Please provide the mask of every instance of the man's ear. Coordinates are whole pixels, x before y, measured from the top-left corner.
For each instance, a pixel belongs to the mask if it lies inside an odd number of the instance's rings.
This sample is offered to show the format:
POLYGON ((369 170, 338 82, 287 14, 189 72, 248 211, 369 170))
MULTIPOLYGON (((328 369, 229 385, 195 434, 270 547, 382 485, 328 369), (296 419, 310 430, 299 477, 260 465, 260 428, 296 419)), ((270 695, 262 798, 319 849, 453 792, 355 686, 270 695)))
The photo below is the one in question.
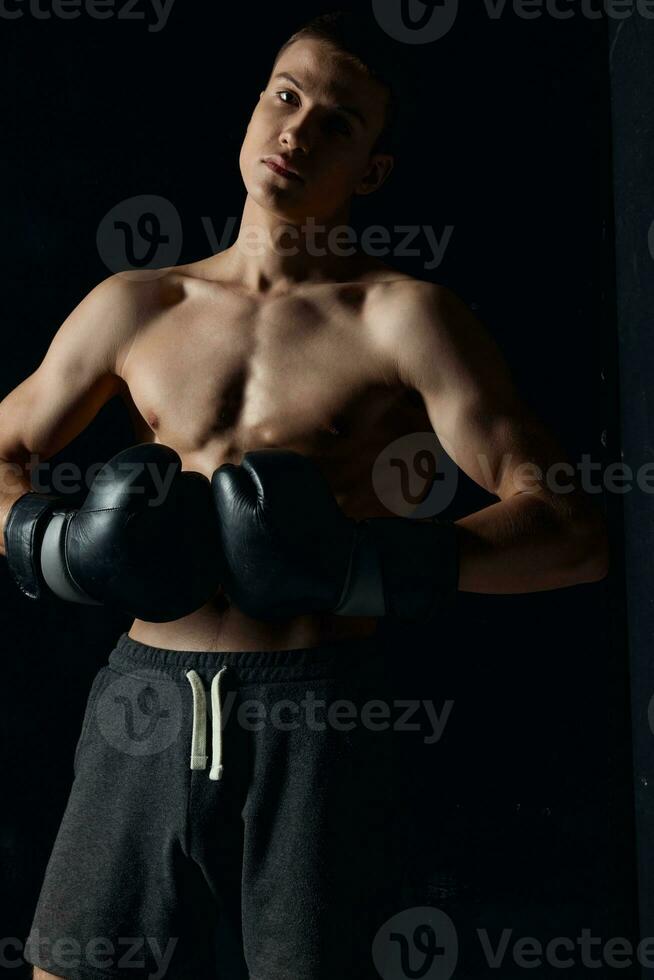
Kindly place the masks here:
POLYGON ((392 154, 374 154, 369 166, 368 170, 361 179, 355 189, 355 194, 365 196, 375 192, 384 184, 390 175, 394 167, 394 158, 392 154))

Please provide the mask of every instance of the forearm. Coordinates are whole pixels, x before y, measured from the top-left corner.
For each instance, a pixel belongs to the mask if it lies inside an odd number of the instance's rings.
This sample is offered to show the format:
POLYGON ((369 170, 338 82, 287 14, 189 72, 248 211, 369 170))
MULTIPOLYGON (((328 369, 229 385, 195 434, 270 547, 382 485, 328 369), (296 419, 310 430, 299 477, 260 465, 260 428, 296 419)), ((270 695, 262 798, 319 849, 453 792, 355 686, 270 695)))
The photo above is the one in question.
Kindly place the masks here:
POLYGON ((556 589, 599 580, 606 576, 608 565, 608 544, 603 518, 599 512, 580 502, 578 506, 569 498, 558 508, 537 494, 523 493, 505 499, 456 522, 459 529, 460 563, 459 591, 488 594, 518 594, 556 589))
POLYGON ((9 512, 16 501, 27 492, 32 490, 30 477, 25 467, 18 463, 0 459, 0 555, 5 555, 4 536, 4 530, 9 512))

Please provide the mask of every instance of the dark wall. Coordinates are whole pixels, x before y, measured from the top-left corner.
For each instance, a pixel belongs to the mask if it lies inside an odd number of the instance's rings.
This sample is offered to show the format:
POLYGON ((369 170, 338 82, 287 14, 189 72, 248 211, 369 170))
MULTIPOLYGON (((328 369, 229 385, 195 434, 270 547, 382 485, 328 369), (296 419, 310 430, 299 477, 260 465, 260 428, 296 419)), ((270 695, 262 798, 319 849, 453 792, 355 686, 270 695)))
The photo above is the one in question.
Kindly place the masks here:
MULTIPOLYGON (((462 11, 446 37, 414 49, 422 90, 392 183, 358 211, 361 223, 432 226, 438 238, 452 234, 441 265, 427 270, 428 254, 386 258, 402 270, 451 286, 475 308, 503 349, 525 398, 558 435, 574 463, 586 454, 603 464, 618 456, 613 348, 610 140, 607 22, 583 17, 521 19, 510 10, 492 19, 479 4, 462 11)), ((410 760, 425 825, 415 847, 428 874, 416 885, 416 899, 448 908, 466 937, 477 927, 547 940, 590 928, 605 939, 633 934, 630 754, 620 563, 601 584, 530 596, 462 596, 454 614, 432 631, 385 632, 402 665, 397 688, 412 696, 456 703, 446 738, 433 747, 416 743, 410 760)), ((178 261, 194 260, 217 250, 208 228, 220 238, 226 222, 239 216, 245 198, 238 170, 238 145, 276 49, 302 20, 326 8, 316 3, 252 6, 178 3, 162 31, 142 20, 40 19, 30 15, 3 23, 3 160, 6 172, 3 223, 4 356, 0 365, 1 397, 37 367, 57 326, 96 283, 111 273, 95 241, 104 215, 120 201, 139 195, 162 195, 176 208, 181 224, 178 261)), ((70 607, 46 599, 38 608, 18 594, 0 566, 0 612, 5 664, 1 689, 7 802, 0 815, 0 838, 12 911, 0 934, 26 936, 48 855, 72 781, 72 756, 90 680, 129 621, 103 610, 70 607)), ((84 466, 112 455, 132 440, 128 419, 114 400, 62 455, 84 466)), ((450 516, 458 517, 493 501, 462 475, 450 516)), ((632 138, 629 121, 620 121, 625 145, 632 138)), ((623 258, 624 296, 629 290, 627 260, 623 258)), ((620 520, 621 501, 606 501, 620 520)), ((624 100, 632 75, 624 68, 624 100)))
MULTIPOLYGON (((614 143, 613 150, 620 398, 619 413, 623 460, 635 474, 645 476, 653 461, 651 428, 654 357, 654 338, 652 332, 654 301, 654 188, 652 178, 654 167, 654 24, 625 23, 611 25, 611 78, 614 143)), ((651 705, 654 694, 654 662, 652 656, 654 615, 648 586, 652 579, 652 543, 651 492, 626 493, 624 501, 626 588, 633 716, 635 789, 639 846, 640 923, 642 936, 654 936, 654 710, 651 705)), ((654 966, 643 970, 643 976, 651 976, 654 966)))

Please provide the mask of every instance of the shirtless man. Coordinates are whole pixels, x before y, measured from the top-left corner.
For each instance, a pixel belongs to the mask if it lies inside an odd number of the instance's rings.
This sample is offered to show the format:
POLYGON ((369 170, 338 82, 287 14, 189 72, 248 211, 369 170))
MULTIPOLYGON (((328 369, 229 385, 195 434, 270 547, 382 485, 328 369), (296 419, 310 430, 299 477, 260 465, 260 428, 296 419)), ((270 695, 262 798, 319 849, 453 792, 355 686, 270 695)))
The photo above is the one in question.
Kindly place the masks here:
MULTIPOLYGON (((328 229, 348 223, 352 196, 376 192, 393 170, 393 157, 384 144, 390 88, 344 50, 336 17, 297 34, 282 50, 250 120, 239 160, 247 194, 238 241, 223 253, 152 276, 114 275, 92 291, 59 329, 40 367, 0 403, 1 519, 4 528, 13 504, 31 488, 26 466, 31 453, 46 460, 67 445, 114 395, 124 399, 135 425, 135 443, 167 446, 177 451, 184 467, 210 478, 223 463, 239 464, 245 452, 266 448, 293 450, 318 467, 343 512, 356 520, 393 516, 373 493, 370 468, 384 447, 402 435, 434 430, 453 461, 499 502, 457 521, 460 591, 492 594, 533 592, 598 581, 607 573, 607 538, 602 516, 579 490, 556 494, 545 479, 549 466, 566 458, 557 442, 520 401, 499 351, 475 316, 447 287, 412 279, 365 255, 314 255, 303 237, 308 216, 328 229), (251 246, 253 228, 268 241, 258 254, 251 246), (293 227, 295 237, 274 238, 293 227)), ((242 742, 227 728, 220 748, 220 683, 255 684, 262 702, 266 658, 275 664, 278 695, 298 697, 308 669, 314 686, 347 695, 342 678, 334 683, 335 661, 352 663, 352 676, 371 677, 377 617, 368 615, 301 614, 276 622, 247 616, 220 589, 200 608, 171 622, 135 620, 94 683, 76 755, 76 781, 45 880, 35 924, 51 943, 61 936, 112 938, 131 935, 177 939, 168 977, 208 976, 206 907, 213 898, 240 934, 252 980, 377 976, 370 959, 371 940, 395 900, 369 914, 366 907, 392 878, 389 838, 373 825, 385 796, 387 751, 370 750, 370 734, 353 740, 358 765, 344 766, 341 734, 294 736, 267 728, 242 742), (99 733, 94 712, 117 679, 150 685, 157 671, 174 684, 185 710, 177 740, 149 756, 120 751, 99 733), (146 809, 149 837, 107 797, 106 783, 114 763, 119 796, 134 822, 146 787, 152 787, 153 808, 146 809), (178 794, 192 797, 193 835, 160 814, 178 794), (204 685, 211 684, 214 760, 207 781, 204 685), (239 861, 220 863, 213 838, 222 835, 239 861), (272 787, 269 771, 289 765, 283 786, 272 787), (224 811, 206 821, 219 787, 224 811), (192 867, 186 880, 178 869, 182 854, 192 867), (193 907, 187 921, 175 918, 183 906, 193 907), (193 747, 190 775, 185 759, 188 741, 193 747), (334 844, 325 862, 325 840, 334 844)), ((98 975, 84 958, 72 966, 32 949, 35 978, 59 976, 82 980, 98 975)), ((104 961, 103 976, 144 975, 110 961, 104 961)), ((382 690, 373 679, 366 695, 382 690)))

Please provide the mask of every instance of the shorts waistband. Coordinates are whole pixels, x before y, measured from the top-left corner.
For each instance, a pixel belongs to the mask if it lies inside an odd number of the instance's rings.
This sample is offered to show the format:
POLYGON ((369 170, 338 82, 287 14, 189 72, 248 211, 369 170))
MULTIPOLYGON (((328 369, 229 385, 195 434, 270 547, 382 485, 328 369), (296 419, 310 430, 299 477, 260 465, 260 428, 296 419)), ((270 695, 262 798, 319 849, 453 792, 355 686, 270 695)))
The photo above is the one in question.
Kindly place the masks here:
POLYGON ((243 681, 270 681, 343 676, 368 671, 375 662, 383 659, 378 631, 370 636, 340 640, 310 648, 301 648, 276 651, 189 651, 155 647, 133 639, 126 633, 121 634, 114 649, 109 656, 109 666, 121 672, 142 668, 160 671, 179 679, 190 669, 210 673, 227 666, 243 681))

